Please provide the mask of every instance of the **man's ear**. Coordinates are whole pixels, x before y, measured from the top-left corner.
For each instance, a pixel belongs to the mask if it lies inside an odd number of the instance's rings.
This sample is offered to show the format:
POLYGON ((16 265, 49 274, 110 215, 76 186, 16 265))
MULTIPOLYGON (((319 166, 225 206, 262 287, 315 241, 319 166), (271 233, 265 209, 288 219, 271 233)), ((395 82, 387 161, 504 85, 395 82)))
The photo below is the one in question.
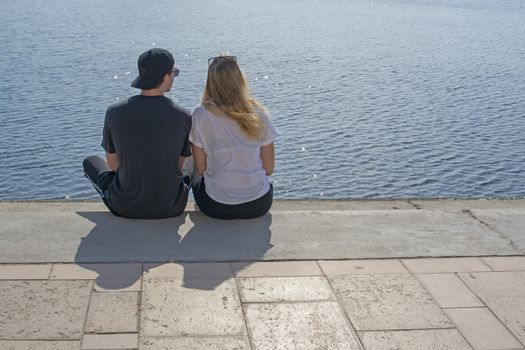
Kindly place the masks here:
POLYGON ((163 85, 167 83, 168 82, 169 82, 170 77, 170 73, 168 73, 164 75, 162 79, 162 81, 159 86, 160 88, 160 85, 163 85))

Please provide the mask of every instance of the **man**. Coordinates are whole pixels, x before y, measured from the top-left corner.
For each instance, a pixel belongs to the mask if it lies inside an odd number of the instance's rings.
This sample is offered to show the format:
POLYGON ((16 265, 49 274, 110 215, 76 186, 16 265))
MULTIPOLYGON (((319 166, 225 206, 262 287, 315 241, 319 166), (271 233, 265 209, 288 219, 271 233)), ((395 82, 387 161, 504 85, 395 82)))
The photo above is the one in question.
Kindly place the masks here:
POLYGON ((133 87, 141 89, 141 93, 122 102, 109 107, 106 113, 103 134, 102 146, 106 152, 106 161, 96 156, 86 158, 83 164, 85 174, 92 182, 110 211, 115 215, 131 218, 152 219, 176 216, 182 213, 186 205, 189 191, 189 176, 183 176, 181 171, 186 157, 191 155, 190 145, 188 139, 191 127, 191 117, 189 113, 163 95, 170 90, 179 70, 175 68, 172 54, 165 49, 155 48, 143 53, 138 60, 139 76, 131 83, 133 87))

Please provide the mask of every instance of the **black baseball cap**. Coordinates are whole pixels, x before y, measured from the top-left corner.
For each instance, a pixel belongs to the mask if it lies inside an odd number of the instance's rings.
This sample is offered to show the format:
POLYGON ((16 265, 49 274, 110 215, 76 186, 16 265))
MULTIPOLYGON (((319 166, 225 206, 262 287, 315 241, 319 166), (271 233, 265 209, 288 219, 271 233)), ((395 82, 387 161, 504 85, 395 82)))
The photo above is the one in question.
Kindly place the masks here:
POLYGON ((152 89, 159 85, 165 75, 173 69, 174 65, 174 59, 171 53, 164 49, 158 48, 154 48, 145 52, 139 56, 138 63, 139 76, 131 83, 131 86, 137 88, 144 90, 152 89))

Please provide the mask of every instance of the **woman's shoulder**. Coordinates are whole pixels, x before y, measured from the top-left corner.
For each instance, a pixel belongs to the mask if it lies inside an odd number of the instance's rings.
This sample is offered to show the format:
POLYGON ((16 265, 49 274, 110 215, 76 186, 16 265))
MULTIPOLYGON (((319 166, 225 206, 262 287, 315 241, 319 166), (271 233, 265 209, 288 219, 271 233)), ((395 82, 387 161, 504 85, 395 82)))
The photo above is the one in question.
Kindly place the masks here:
POLYGON ((204 106, 203 104, 200 104, 194 108, 192 114, 192 116, 200 116, 208 112, 204 106))
POLYGON ((205 106, 201 104, 200 104, 194 108, 192 114, 192 122, 195 124, 203 124, 201 123, 207 124, 209 121, 211 117, 211 113, 207 110, 205 106))
POLYGON ((267 128, 272 122, 270 116, 267 110, 263 107, 257 107, 256 109, 255 107, 255 112, 259 118, 263 123, 267 128))

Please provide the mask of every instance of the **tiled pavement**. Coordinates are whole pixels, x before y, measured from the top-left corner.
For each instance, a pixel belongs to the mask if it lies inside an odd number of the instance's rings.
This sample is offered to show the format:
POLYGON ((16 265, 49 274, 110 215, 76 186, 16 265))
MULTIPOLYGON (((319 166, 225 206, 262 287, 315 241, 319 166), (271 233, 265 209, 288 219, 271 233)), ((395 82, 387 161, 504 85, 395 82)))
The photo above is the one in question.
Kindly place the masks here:
POLYGON ((365 260, 259 262, 250 263, 136 264, 52 264, 26 265, 8 264, 0 265, 0 350, 140 349, 146 350, 199 349, 221 350, 246 349, 345 349, 400 350, 483 349, 502 350, 525 349, 525 257, 470 257, 466 258, 444 258, 365 260))

